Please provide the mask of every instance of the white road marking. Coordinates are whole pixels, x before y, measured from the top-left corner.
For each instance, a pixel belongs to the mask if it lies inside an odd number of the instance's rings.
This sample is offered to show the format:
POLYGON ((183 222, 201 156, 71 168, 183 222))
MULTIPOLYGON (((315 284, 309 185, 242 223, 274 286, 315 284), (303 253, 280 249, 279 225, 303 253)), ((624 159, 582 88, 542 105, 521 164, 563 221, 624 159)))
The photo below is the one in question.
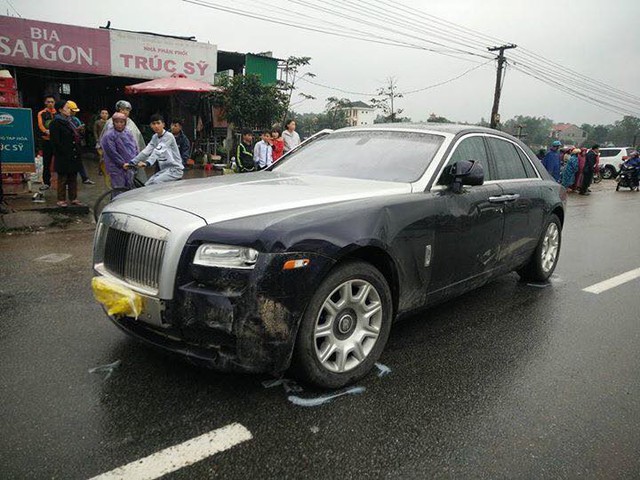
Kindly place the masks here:
POLYGON ((253 438, 251 432, 240 424, 234 423, 186 441, 120 467, 111 471, 92 478, 91 480, 111 480, 116 479, 139 480, 150 480, 158 478, 187 466, 191 465, 253 438))
POLYGON ((599 294, 633 280, 640 277, 640 267, 617 276, 593 285, 582 290, 586 292, 595 294, 599 294))
POLYGON ((58 263, 63 261, 66 260, 72 256, 71 254, 67 254, 53 253, 36 258, 35 261, 39 261, 47 263, 58 263))

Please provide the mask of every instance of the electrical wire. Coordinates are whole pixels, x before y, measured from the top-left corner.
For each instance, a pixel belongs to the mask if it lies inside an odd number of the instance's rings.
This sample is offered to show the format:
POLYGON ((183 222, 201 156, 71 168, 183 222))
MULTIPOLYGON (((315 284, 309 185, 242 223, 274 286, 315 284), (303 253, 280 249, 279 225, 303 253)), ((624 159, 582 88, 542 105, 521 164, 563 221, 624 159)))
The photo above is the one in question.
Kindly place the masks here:
POLYGON ((579 92, 549 78, 546 78, 529 71, 524 68, 517 66, 511 66, 516 70, 524 74, 540 81, 571 96, 614 113, 625 115, 633 114, 631 112, 621 109, 617 106, 592 97, 579 92))
MULTIPOLYGON (((553 75, 562 77, 567 81, 574 82, 575 86, 588 89, 595 93, 629 103, 637 104, 639 97, 611 86, 600 81, 586 76, 521 47, 520 50, 512 52, 509 57, 522 63, 526 63, 535 69, 534 57, 539 62, 537 66, 541 68, 546 64, 554 66, 553 75)), ((485 39, 505 43, 503 40, 485 35, 476 31, 462 27, 450 22, 414 9, 410 10, 397 3, 393 4, 383 0, 371 0, 394 10, 382 10, 386 15, 393 16, 399 10, 419 17, 426 21, 434 21, 439 24, 456 31, 467 38, 476 39, 485 39)), ((369 2, 360 1, 361 4, 372 6, 369 2)), ((416 24, 408 19, 403 19, 409 23, 416 24)))
POLYGON ((22 16, 12 3, 10 0, 6 0, 7 3, 16 14, 19 18, 23 18, 22 16))
MULTIPOLYGON (((452 82, 467 75, 473 71, 478 69, 492 62, 493 60, 483 63, 465 71, 458 75, 447 80, 433 84, 428 86, 402 92, 398 92, 399 95, 405 96, 435 88, 452 82)), ((377 93, 369 93, 349 91, 340 88, 327 85, 304 78, 300 78, 305 82, 328 89, 347 94, 370 97, 375 97, 380 95, 377 93)))

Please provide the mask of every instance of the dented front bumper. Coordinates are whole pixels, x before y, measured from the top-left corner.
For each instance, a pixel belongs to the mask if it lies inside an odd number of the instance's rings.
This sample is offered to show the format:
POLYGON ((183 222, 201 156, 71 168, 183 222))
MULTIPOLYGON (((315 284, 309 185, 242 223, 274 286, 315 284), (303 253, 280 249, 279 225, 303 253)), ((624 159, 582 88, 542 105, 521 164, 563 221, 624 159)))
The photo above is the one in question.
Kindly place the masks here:
POLYGON ((310 299, 324 276, 335 262, 331 259, 320 255, 300 253, 290 254, 265 254, 253 270, 237 270, 212 267, 200 267, 192 265, 188 251, 183 260, 176 283, 177 287, 172 300, 145 299, 145 309, 138 320, 128 317, 110 317, 115 324, 129 334, 145 342, 183 356, 192 362, 222 371, 259 373, 280 373, 289 367, 300 320, 310 299), (295 270, 285 271, 281 268, 288 259, 310 258, 309 266, 295 270))

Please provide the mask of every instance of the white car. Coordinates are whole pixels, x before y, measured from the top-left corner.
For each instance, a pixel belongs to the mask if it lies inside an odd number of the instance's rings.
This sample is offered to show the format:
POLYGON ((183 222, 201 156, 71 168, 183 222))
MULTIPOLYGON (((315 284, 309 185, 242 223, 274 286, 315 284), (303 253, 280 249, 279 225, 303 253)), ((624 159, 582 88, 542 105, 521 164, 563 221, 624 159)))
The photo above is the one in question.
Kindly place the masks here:
POLYGON ((629 147, 602 147, 600 150, 600 156, 599 165, 602 178, 607 179, 615 178, 618 174, 619 166, 624 161, 623 157, 629 156, 633 148, 629 147))

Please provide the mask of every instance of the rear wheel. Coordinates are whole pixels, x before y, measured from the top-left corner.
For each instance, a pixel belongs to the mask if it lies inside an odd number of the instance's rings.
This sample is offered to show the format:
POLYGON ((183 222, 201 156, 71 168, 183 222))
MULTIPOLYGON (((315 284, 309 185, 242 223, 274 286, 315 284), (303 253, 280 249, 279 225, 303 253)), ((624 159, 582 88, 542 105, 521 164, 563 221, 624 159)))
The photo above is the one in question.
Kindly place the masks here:
POLYGON ((292 367, 304 380, 324 388, 338 388, 359 380, 370 371, 381 354, 387 341, 392 321, 392 299, 389 287, 383 275, 370 264, 360 261, 350 261, 336 267, 322 283, 309 304, 301 322, 296 342, 292 367))
POLYGON ((94 204, 93 208, 93 212, 94 220, 97 222, 104 207, 114 199, 118 195, 129 190, 129 188, 123 187, 118 187, 110 190, 106 192, 99 197, 94 204))
POLYGON ((536 249, 527 264, 520 268, 517 272, 523 280, 541 282, 546 281, 552 274, 556 267, 559 255, 561 244, 561 222, 554 213, 550 218, 536 249))

